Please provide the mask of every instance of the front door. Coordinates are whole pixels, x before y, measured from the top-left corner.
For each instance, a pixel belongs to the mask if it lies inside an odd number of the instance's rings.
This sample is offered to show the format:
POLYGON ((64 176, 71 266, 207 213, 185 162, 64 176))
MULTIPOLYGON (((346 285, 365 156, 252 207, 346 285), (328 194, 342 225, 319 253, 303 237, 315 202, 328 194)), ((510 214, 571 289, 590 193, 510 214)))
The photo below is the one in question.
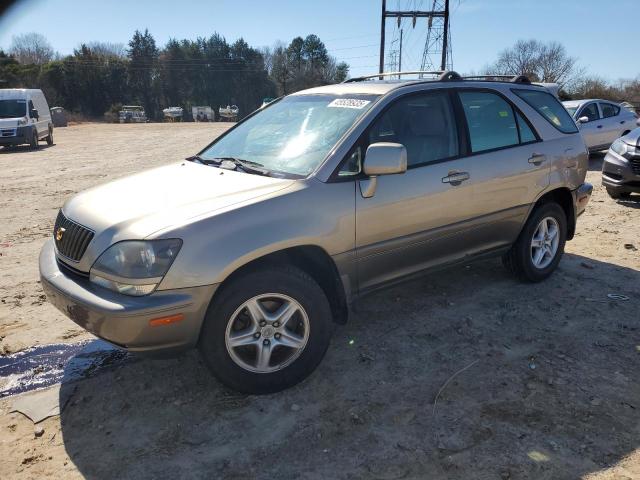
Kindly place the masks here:
POLYGON ((587 117, 588 121, 584 123, 579 123, 579 128, 588 148, 592 149, 606 143, 606 139, 603 139, 603 124, 598 107, 596 102, 591 102, 582 107, 577 118, 587 117))

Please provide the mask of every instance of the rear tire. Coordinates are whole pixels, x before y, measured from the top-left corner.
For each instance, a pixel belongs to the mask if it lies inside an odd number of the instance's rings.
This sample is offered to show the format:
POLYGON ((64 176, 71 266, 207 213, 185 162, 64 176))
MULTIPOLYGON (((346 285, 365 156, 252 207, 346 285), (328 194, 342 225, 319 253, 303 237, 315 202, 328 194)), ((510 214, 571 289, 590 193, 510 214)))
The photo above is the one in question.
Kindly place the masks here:
POLYGON ((48 146, 52 146, 54 144, 53 137, 53 130, 50 126, 49 128, 49 133, 47 137, 45 139, 48 146))
POLYGON ((607 188, 606 188, 608 195, 613 199, 625 199, 630 197, 631 193, 629 192, 621 192, 613 189, 607 188))
POLYGON ((215 297, 207 312, 199 341, 199 350, 208 368, 224 384, 236 390, 251 394, 265 394, 281 391, 298 383, 310 375, 320 362, 328 348, 333 328, 329 302, 320 286, 308 274, 293 266, 272 266, 247 273, 231 281, 215 297), (288 318, 286 311, 293 312, 288 318))
POLYGON ((518 278, 522 281, 529 282, 539 282, 550 276, 557 267, 564 251, 567 233, 567 221, 565 213, 561 206, 554 202, 541 204, 531 214, 517 240, 508 252, 502 258, 504 266, 518 278))

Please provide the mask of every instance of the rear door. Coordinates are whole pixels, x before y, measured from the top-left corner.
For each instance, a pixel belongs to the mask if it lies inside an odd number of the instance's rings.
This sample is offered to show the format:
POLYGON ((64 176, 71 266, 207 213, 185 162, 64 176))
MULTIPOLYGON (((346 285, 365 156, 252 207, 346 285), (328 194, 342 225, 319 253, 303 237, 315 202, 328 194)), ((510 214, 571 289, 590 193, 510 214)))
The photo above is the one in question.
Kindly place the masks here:
POLYGON ((603 119, 602 120, 603 123, 602 134, 603 143, 610 144, 622 135, 622 131, 633 129, 633 126, 626 128, 627 119, 621 116, 621 107, 608 102, 600 102, 599 104, 603 119))
POLYGON ((475 246, 467 248, 466 254, 503 247, 515 241, 530 206, 549 184, 552 158, 532 125, 515 105, 503 95, 494 90, 462 89, 457 92, 464 114, 470 152, 466 166, 473 186, 472 199, 477 217, 472 229, 475 246))

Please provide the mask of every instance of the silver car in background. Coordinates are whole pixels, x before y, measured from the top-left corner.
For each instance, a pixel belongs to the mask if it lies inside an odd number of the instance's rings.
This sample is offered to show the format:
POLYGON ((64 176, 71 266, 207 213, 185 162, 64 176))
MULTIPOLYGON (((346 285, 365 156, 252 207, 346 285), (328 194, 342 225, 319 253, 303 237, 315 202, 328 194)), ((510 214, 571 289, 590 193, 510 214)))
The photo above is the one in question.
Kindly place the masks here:
POLYGON ((606 149, 618 138, 635 128, 638 115, 614 102, 598 99, 564 101, 563 104, 577 123, 587 146, 590 151, 597 151, 606 149))

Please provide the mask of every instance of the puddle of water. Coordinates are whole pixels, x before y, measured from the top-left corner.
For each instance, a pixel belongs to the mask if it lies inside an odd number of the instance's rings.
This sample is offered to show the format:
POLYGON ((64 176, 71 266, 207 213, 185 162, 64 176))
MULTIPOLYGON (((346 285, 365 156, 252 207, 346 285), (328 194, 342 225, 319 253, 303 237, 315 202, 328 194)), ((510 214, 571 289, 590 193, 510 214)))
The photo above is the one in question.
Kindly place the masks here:
POLYGON ((56 383, 66 383, 95 375, 101 371, 128 361, 132 357, 125 351, 117 348, 102 340, 91 340, 77 343, 65 344, 55 344, 36 346, 11 355, 0 357, 0 398, 50 386, 56 383))

